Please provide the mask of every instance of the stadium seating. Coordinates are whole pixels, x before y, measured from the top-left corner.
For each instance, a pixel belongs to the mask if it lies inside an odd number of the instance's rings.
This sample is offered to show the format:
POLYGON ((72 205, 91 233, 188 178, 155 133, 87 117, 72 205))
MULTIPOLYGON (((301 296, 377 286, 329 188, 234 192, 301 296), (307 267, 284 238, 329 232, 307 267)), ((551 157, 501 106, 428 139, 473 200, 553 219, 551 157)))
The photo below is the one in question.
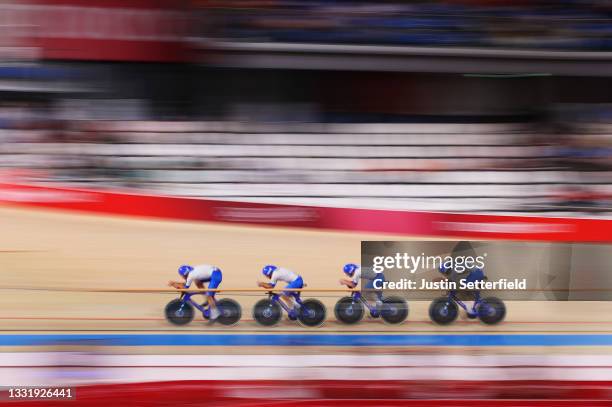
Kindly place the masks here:
POLYGON ((272 2, 255 2, 246 0, 230 2, 226 7, 213 4, 207 12, 207 18, 220 23, 210 25, 216 28, 206 35, 227 41, 256 42, 389 45, 400 46, 462 46, 547 49, 554 50, 610 50, 610 11, 601 1, 589 0, 577 2, 478 2, 472 3, 428 1, 414 2, 380 1, 367 4, 357 1, 326 2, 307 0, 279 0, 272 2))
POLYGON ((413 209, 418 210, 509 211, 543 210, 560 191, 577 186, 584 189, 584 179, 600 194, 612 194, 611 177, 608 171, 574 171, 559 164, 564 155, 556 146, 535 142, 528 126, 517 124, 251 124, 231 122, 204 123, 184 122, 88 122, 60 143, 44 131, 1 130, 0 166, 43 170, 35 181, 57 181, 98 186, 136 187, 163 194, 224 199, 326 205, 413 209))

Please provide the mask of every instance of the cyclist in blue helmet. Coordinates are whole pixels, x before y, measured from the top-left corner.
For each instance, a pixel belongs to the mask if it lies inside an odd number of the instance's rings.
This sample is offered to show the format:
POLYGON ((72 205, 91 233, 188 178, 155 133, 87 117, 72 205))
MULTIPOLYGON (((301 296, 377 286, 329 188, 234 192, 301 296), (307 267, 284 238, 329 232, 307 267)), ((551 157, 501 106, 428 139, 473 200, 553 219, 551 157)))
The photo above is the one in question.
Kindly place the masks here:
MULTIPOLYGON (((188 289, 194 282, 198 289, 205 289, 204 283, 208 283, 208 289, 217 289, 222 281, 222 272, 218 267, 205 264, 201 265, 194 266, 188 265, 181 265, 178 270, 179 275, 183 278, 184 282, 171 281, 167 284, 170 286, 179 289, 188 289)), ((212 321, 216 319, 220 316, 220 313, 216 306, 214 298, 216 291, 209 291, 204 294, 210 310, 210 320, 212 321)))
POLYGON ((340 284, 346 286, 351 289, 356 287, 358 285, 361 278, 361 268, 356 264, 352 263, 348 263, 344 265, 343 270, 344 274, 349 278, 344 278, 340 279, 340 284))
MULTIPOLYGON (((274 288, 279 280, 288 283, 285 288, 301 289, 305 285, 301 276, 294 272, 288 269, 278 267, 274 265, 267 265, 262 268, 262 273, 266 278, 270 279, 270 282, 258 282, 258 286, 263 288, 270 289, 274 288)), ((292 298, 295 296, 299 297, 300 293, 299 291, 295 291, 287 290, 282 293, 281 297, 288 307, 295 309, 299 308, 299 304, 292 298)))
POLYGON ((343 272, 349 278, 344 278, 340 279, 340 284, 352 289, 358 286, 360 279, 364 279, 364 283, 361 288, 370 291, 374 291, 376 298, 376 303, 377 307, 382 307, 382 302, 383 294, 381 289, 375 289, 374 282, 378 281, 380 287, 384 281, 384 273, 366 273, 362 275, 361 267, 359 265, 352 263, 348 263, 343 266, 343 272))

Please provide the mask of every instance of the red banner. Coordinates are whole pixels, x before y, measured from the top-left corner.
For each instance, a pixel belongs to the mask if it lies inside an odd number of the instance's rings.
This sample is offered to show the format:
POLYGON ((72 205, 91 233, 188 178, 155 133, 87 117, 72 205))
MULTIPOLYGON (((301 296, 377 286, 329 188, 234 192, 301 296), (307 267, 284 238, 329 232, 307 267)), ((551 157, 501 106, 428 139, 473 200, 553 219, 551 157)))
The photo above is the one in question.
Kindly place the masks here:
MULTIPOLYGON (((473 380, 457 381, 428 381, 374 380, 370 381, 314 380, 287 381, 212 380, 208 381, 188 381, 93 385, 82 386, 72 389, 77 398, 68 405, 93 407, 114 405, 131 406, 188 406, 208 404, 213 405, 262 407, 271 405, 278 406, 372 406, 487 406, 609 406, 612 383, 604 381, 558 381, 552 380, 490 381, 485 383, 473 380)), ((33 401, 10 400, 6 402, 7 406, 31 406, 33 401)), ((67 400, 44 400, 46 406, 65 406, 67 400)))
POLYGON ((285 205, 147 195, 128 192, 115 192, 6 183, 0 183, 0 203, 12 204, 109 214, 149 217, 167 219, 233 223, 282 227, 294 227, 415 236, 438 236, 455 238, 560 241, 612 242, 612 220, 598 219, 479 215, 443 213, 285 205))
POLYGON ((19 28, 21 34, 29 45, 38 49, 40 57, 44 59, 60 59, 175 62, 188 60, 188 48, 185 40, 189 35, 191 15, 185 8, 185 2, 170 1, 122 0, 103 1, 99 0, 27 0, 19 3, 3 5, 2 10, 7 21, 20 21, 28 28, 19 28))

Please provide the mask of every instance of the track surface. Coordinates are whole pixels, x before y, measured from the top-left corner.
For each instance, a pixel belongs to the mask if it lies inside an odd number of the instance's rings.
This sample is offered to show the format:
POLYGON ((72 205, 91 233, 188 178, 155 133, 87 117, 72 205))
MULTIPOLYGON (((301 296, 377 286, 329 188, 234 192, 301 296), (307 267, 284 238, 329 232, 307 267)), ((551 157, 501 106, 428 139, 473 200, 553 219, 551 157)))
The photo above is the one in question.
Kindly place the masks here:
POLYGON ((494 327, 463 318, 444 328, 428 321, 428 301, 410 301, 410 316, 404 324, 393 326, 367 319, 349 327, 334 320, 333 306, 342 293, 311 293, 326 304, 329 318, 321 328, 305 328, 284 319, 277 327, 263 328, 252 322, 251 307, 262 296, 257 293, 227 293, 243 306, 243 320, 234 327, 213 326, 198 318, 186 327, 171 326, 163 317, 163 308, 176 294, 83 292, 82 288, 127 289, 164 289, 179 264, 204 262, 218 265, 224 272, 223 288, 254 288, 263 264, 276 263, 301 273, 310 288, 337 288, 343 263, 360 260, 360 240, 399 240, 403 237, 146 220, 0 207, 0 271, 0 384, 18 386, 71 384, 79 387, 76 405, 200 405, 203 395, 221 405, 268 405, 271 399, 277 405, 329 405, 328 398, 334 398, 334 404, 395 405, 517 405, 516 396, 531 399, 519 401, 523 405, 610 405, 612 390, 612 302, 507 302, 507 321, 494 327), (105 388, 102 383, 124 383, 105 388), (49 291, 49 286, 67 291, 49 291), (513 399, 492 402, 494 398, 513 399))
POLYGON ((80 293, 79 288, 164 288, 168 280, 176 278, 175 270, 178 264, 207 262, 220 266, 224 272, 223 288, 254 288, 263 264, 276 263, 293 269, 302 275, 310 288, 338 288, 341 265, 360 258, 360 240, 405 239, 401 237, 308 231, 296 229, 277 229, 135 219, 0 207, 0 269, 4 271, 1 287, 29 287, 33 290, 2 289, 0 299, 0 331, 5 332, 144 332, 279 333, 283 332, 433 333, 612 333, 612 302, 508 302, 508 320, 497 326, 487 326, 475 321, 461 319, 451 326, 440 327, 429 322, 427 314, 428 302, 411 301, 409 320, 404 324, 393 326, 365 318, 361 324, 346 326, 333 320, 333 304, 343 293, 311 294, 324 301, 328 309, 328 321, 322 328, 306 329, 286 320, 274 328, 261 328, 252 321, 251 310, 255 301, 263 297, 255 293, 227 294, 240 302, 243 308, 243 322, 231 328, 210 324, 198 319, 186 327, 173 327, 162 318, 163 306, 175 296, 171 294, 107 293, 80 293), (75 291, 59 292, 39 290, 46 287, 57 287, 75 291))

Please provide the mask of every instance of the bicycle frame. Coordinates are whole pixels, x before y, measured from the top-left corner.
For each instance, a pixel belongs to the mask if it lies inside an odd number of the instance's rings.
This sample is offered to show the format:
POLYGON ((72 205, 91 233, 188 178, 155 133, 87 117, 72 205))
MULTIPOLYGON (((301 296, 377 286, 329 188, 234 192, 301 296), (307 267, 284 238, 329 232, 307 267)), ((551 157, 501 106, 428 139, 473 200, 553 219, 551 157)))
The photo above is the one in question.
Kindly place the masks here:
MULTIPOLYGON (((187 303, 191 305, 195 308, 197 309, 204 314, 206 314, 209 310, 209 306, 203 306, 199 304, 195 301, 190 298, 195 295, 201 294, 203 293, 189 293, 183 292, 180 297, 180 301, 181 300, 183 304, 187 303)), ((215 297, 212 297, 215 304, 216 305, 217 304, 216 299, 215 297)))
POLYGON ((378 312, 376 306, 372 306, 369 301, 364 298, 363 294, 359 291, 353 291, 351 295, 354 302, 361 302, 370 312, 372 314, 377 314, 378 312))
POLYGON ((467 304, 466 304, 457 297, 457 293, 454 289, 448 292, 448 297, 449 301, 453 301, 467 312, 469 316, 476 316, 478 312, 478 307, 480 306, 481 300, 480 292, 475 290, 474 295, 474 302, 470 310, 467 304))
MULTIPOLYGON (((281 295, 277 293, 271 292, 268 293, 270 299, 272 303, 278 303, 284 311, 288 314, 293 315, 294 310, 290 308, 289 307, 285 302, 281 300, 281 295)), ((289 295, 300 305, 302 305, 302 301, 301 298, 300 293, 297 293, 293 292, 289 295)))

